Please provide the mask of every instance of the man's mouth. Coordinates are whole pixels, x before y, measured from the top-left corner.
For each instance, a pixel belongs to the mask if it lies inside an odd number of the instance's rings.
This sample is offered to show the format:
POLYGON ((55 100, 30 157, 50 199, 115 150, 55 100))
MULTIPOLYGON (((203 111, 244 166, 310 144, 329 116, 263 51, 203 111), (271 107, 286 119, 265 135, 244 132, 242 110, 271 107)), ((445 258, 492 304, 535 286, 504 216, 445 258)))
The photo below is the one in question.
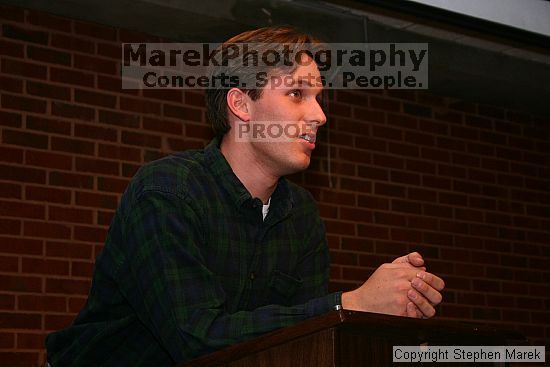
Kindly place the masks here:
POLYGON ((312 143, 314 144, 316 140, 316 134, 312 133, 304 133, 299 136, 299 138, 304 140, 310 143, 312 143))

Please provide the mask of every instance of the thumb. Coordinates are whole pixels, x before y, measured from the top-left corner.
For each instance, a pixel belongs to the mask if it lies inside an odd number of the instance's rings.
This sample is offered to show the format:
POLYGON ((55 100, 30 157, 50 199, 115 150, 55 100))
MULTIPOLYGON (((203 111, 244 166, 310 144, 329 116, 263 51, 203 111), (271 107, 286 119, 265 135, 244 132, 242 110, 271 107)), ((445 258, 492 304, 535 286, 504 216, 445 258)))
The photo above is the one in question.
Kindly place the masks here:
POLYGON ((399 263, 408 263, 416 267, 420 267, 424 265, 424 261, 421 255, 417 252, 413 252, 401 257, 395 259, 392 263, 396 264, 399 263))

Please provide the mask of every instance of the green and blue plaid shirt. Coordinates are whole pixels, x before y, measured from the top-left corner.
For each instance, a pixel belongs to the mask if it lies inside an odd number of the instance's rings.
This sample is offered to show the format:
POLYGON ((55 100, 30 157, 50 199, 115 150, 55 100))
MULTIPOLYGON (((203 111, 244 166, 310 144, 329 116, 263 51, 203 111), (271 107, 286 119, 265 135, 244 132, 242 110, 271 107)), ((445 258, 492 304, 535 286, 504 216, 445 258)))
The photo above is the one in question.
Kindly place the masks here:
POLYGON ((110 228, 105 247, 96 262, 91 290, 86 305, 69 328, 48 335, 46 342, 49 360, 53 367, 76 366, 170 366, 332 310, 341 300, 341 293, 328 294, 329 259, 324 227, 313 199, 307 191, 281 178, 272 196, 270 210, 264 222, 262 215, 262 202, 257 198, 253 198, 236 176, 219 150, 219 139, 214 139, 205 149, 179 153, 145 165, 134 177, 124 195, 110 228))

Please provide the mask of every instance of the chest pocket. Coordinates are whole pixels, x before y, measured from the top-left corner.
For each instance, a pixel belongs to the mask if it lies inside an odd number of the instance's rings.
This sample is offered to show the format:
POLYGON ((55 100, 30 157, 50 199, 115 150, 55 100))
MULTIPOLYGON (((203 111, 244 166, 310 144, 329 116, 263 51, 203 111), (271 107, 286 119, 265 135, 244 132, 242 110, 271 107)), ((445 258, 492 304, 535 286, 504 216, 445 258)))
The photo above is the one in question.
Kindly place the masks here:
POLYGON ((285 301, 290 301, 290 299, 302 285, 303 281, 299 278, 283 273, 277 270, 275 270, 272 274, 269 281, 269 288, 273 290, 281 296, 283 296, 285 301))

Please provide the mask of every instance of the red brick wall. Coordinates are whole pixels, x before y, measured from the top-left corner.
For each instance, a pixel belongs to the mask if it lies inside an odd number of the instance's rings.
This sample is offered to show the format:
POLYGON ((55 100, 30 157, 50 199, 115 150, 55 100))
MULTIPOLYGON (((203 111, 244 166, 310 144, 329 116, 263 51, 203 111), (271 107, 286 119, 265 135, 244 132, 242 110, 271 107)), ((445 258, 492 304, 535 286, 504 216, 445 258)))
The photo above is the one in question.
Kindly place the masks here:
MULTIPOLYGON (((446 279, 445 303, 438 309, 441 317, 492 324, 521 331, 539 344, 550 341, 550 263, 550 130, 547 118, 416 92, 368 92, 339 91, 330 93, 329 120, 310 170, 293 178, 313 191, 325 219, 333 258, 332 289, 349 289, 361 283, 377 265, 412 250, 419 250, 427 258, 428 268, 446 279), (328 172, 329 140, 331 177, 328 172)), ((67 326, 86 300, 95 255, 99 252, 118 200, 132 174, 145 162, 177 150, 200 147, 211 137, 201 93, 189 91, 120 91, 119 71, 120 42, 157 41, 155 37, 0 5, 1 34, 0 45, 0 308, 0 360, 3 366, 36 366, 44 360, 43 339, 47 332, 67 326)))

